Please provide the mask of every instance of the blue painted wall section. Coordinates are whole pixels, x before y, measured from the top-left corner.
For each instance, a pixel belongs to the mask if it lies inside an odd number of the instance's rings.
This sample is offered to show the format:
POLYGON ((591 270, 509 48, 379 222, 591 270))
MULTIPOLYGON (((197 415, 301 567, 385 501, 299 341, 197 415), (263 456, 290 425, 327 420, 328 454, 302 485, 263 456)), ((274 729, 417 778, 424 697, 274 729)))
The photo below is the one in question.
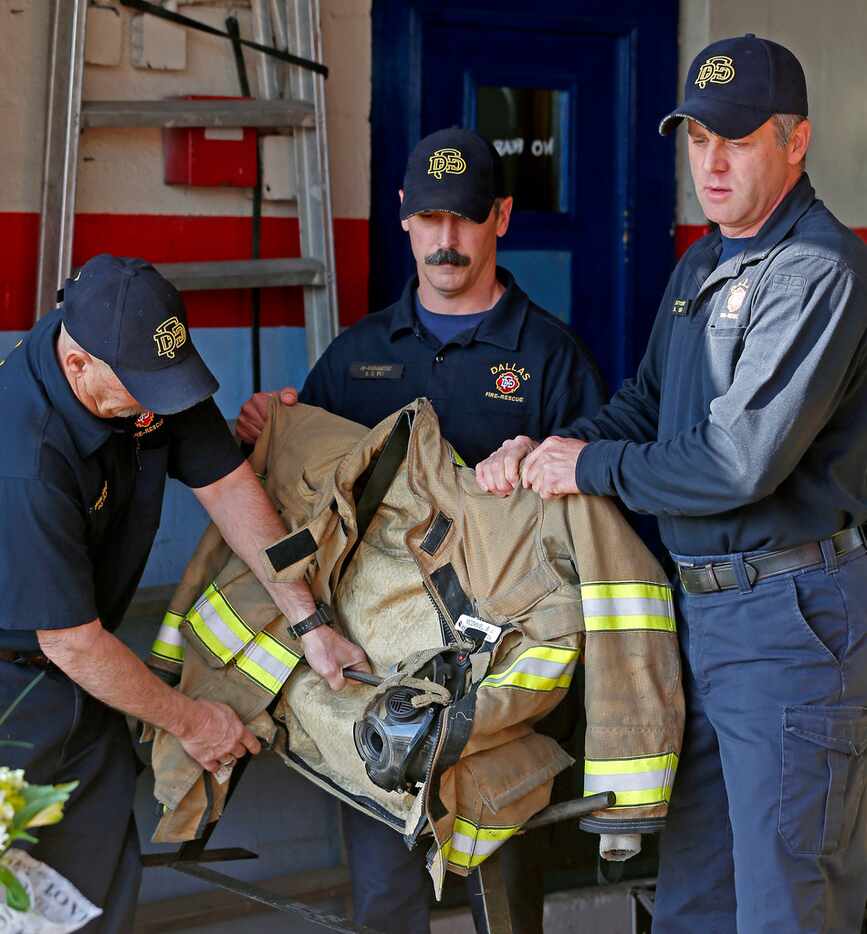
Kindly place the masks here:
MULTIPOLYGON (((569 251, 522 250, 499 249, 498 254, 498 264, 509 270, 521 287, 533 301, 568 324, 572 322, 572 312, 571 255, 569 251)), ((576 309, 574 316, 580 331, 580 309, 576 309)))

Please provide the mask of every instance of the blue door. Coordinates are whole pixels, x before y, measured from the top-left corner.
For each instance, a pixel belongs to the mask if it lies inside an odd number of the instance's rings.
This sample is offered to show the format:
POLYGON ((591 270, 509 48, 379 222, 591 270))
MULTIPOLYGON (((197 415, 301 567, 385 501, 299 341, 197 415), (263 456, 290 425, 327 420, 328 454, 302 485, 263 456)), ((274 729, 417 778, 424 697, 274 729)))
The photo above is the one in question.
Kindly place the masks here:
POLYGON ((407 241, 397 222, 397 195, 407 154, 418 139, 435 129, 456 124, 474 127, 491 140, 502 154, 515 204, 510 231, 500 245, 500 259, 534 300, 569 323, 592 349, 612 390, 636 370, 673 259, 674 153, 672 141, 658 137, 655 126, 676 97, 677 0, 658 0, 647 14, 637 0, 578 0, 531 5, 513 0, 435 0, 374 0, 374 72, 372 125, 371 308, 393 302, 413 268, 407 241))

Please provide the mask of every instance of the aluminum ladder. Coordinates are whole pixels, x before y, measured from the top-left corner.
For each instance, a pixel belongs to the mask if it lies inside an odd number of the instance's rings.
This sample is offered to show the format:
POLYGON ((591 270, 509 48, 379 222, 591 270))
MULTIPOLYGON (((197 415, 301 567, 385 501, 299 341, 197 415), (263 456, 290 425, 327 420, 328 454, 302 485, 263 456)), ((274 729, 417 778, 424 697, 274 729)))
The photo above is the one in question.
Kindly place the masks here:
MULTIPOLYGON (((70 274, 79 158, 79 134, 89 127, 137 128, 148 127, 254 127, 293 132, 301 257, 230 261, 157 264, 157 269, 181 291, 294 286, 303 286, 307 355, 311 367, 338 332, 338 318, 323 75, 295 66, 288 66, 288 92, 284 94, 282 74, 272 57, 259 53, 257 67, 260 100, 230 100, 82 101, 84 54, 88 0, 52 0, 52 33, 39 247, 36 320, 55 306, 55 294, 70 274)), ((319 0, 251 0, 255 41, 321 62, 319 0)))

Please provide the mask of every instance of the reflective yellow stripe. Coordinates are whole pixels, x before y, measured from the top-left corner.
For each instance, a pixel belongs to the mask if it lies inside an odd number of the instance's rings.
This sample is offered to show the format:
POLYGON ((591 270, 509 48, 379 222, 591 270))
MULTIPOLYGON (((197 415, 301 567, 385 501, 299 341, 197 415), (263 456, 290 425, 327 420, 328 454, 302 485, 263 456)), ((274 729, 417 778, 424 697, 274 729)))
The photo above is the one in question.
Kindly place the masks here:
POLYGON ((670 588, 665 585, 641 582, 581 584, 582 607, 586 632, 605 631, 648 630, 670 632, 676 632, 674 609, 670 588))
POLYGON ((613 791, 617 797, 615 807, 647 806, 669 802, 679 757, 674 753, 656 755, 625 759, 601 760, 586 759, 584 773, 584 796, 606 791, 613 791))
POLYGON ((480 688, 514 687, 537 691, 548 691, 569 686, 579 654, 578 650, 559 646, 542 645, 532 647, 524 652, 505 671, 487 676, 480 684, 480 688))
POLYGON ((225 664, 238 654, 255 635, 226 599, 214 582, 207 589, 187 616, 191 629, 209 651, 225 664))
POLYGON ((453 463, 459 466, 467 467, 466 463, 459 453, 455 450, 456 449, 449 444, 449 449, 451 453, 453 463))
POLYGON ((673 753, 659 755, 625 759, 603 760, 585 760, 585 774, 599 775, 604 774, 635 774, 669 768, 676 768, 678 757, 673 753))
POLYGON ((486 827, 477 825, 459 816, 455 819, 452 836, 443 845, 443 853, 446 860, 456 866, 467 869, 477 867, 493 852, 514 834, 519 828, 518 826, 496 827, 486 827))
POLYGON ((671 590, 668 585, 642 582, 609 582, 607 583, 586 583, 581 585, 582 599, 589 598, 646 597, 648 598, 669 599, 671 590))
POLYGON ((291 674, 301 657, 284 646, 270 634, 263 631, 258 634, 244 649, 237 658, 235 664, 238 669, 272 695, 276 695, 291 674))
POLYGON ((179 628, 184 619, 182 615, 169 611, 164 616, 159 630, 151 648, 151 654, 166 660, 179 663, 183 662, 184 654, 183 641, 179 628))

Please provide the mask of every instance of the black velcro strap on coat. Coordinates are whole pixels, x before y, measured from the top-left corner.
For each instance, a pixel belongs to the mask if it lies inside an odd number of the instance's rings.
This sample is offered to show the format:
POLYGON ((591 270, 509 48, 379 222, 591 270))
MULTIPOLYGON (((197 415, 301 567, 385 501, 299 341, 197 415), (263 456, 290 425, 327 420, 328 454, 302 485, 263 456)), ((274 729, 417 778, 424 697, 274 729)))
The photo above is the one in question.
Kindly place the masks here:
POLYGON ((315 553, 318 546, 309 530, 304 529, 294 534, 282 539, 265 550, 268 558, 275 572, 279 572, 297 562, 315 553))
POLYGON ((413 419, 413 413, 406 409, 396 421, 383 447, 379 453, 376 463, 356 503, 357 541, 362 540, 373 517, 379 507, 406 455, 413 419))
POLYGON ((340 577, 344 574, 365 534, 372 519, 378 509, 406 455, 414 416, 412 411, 404 410, 395 423, 373 466, 368 468, 369 473, 360 492, 356 497, 356 512, 357 537, 344 561, 340 571, 340 577))
POLYGON ((421 549, 432 556, 438 551, 453 524, 453 520, 442 512, 438 512, 435 518, 424 537, 421 543, 421 549))
POLYGON ((431 573, 431 580, 450 615, 454 623, 462 615, 473 615, 474 611, 472 603, 464 591, 452 564, 447 564, 431 573))

